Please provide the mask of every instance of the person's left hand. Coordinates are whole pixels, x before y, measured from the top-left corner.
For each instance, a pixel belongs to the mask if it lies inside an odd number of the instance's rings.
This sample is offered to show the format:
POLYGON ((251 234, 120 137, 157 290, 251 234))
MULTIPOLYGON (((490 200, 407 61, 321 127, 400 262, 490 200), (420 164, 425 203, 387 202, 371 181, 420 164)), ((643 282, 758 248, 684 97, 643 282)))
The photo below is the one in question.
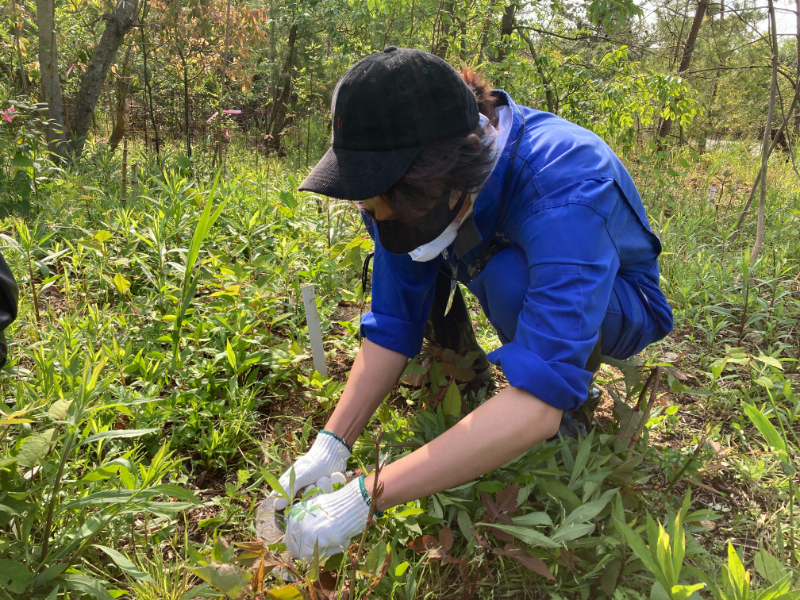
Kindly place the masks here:
POLYGON ((284 541, 289 553, 292 557, 310 562, 313 557, 315 544, 319 541, 319 558, 323 559, 346 550, 351 537, 363 531, 367 521, 371 500, 364 487, 363 476, 354 480, 338 491, 328 494, 319 494, 305 501, 295 504, 288 513, 284 541))

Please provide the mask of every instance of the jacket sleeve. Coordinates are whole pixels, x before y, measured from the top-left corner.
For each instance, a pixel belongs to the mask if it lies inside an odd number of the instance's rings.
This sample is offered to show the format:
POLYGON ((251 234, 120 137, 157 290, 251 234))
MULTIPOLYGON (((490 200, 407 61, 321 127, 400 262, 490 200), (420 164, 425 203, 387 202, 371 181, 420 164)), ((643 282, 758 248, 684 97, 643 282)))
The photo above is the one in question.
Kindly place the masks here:
POLYGON ((372 302, 371 311, 362 317, 360 328, 362 336, 383 347, 407 356, 412 357, 419 353, 422 344, 424 329, 432 308, 436 275, 443 261, 442 257, 426 262, 415 262, 407 255, 397 255, 387 252, 376 240, 373 268, 372 302))
POLYGON ((588 181, 565 189, 559 193, 570 195, 566 203, 562 198, 530 216, 521 225, 518 238, 527 259, 529 282, 522 310, 519 316, 514 340, 488 355, 489 360, 501 367, 510 385, 523 389, 545 402, 563 410, 573 410, 586 400, 591 377, 585 366, 599 335, 599 330, 607 309, 619 263, 617 250, 606 227, 606 219, 598 214, 593 207, 598 206, 598 195, 618 193, 614 185, 604 185, 598 181, 588 181))
POLYGON ((0 368, 5 365, 7 358, 7 346, 4 330, 17 318, 18 300, 18 287, 14 277, 1 254, 0 255, 0 368))

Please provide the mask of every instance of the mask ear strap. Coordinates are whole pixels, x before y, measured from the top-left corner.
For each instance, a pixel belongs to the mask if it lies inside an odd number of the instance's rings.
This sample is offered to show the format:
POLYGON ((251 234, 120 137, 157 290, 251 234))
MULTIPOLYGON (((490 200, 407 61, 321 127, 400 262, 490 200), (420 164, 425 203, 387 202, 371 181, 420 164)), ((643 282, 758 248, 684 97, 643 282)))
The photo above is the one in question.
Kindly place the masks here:
POLYGON ((525 133, 526 123, 525 115, 521 108, 517 106, 518 111, 522 119, 521 128, 515 143, 514 149, 509 161, 502 189, 500 207, 498 211, 495 223, 490 235, 494 235, 497 231, 497 227, 503 215, 508 190, 515 161, 521 141, 525 133))
POLYGON ((468 190, 464 190, 461 195, 456 205, 452 210, 455 215, 460 211, 464 204, 468 195, 468 190))

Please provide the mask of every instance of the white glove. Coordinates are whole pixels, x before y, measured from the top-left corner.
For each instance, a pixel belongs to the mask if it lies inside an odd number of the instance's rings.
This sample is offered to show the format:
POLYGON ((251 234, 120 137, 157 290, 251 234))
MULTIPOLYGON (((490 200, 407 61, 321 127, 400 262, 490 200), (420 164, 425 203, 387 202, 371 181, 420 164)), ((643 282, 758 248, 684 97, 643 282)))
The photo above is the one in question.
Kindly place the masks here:
MULTIPOLYGON (((315 485, 322 487, 318 483, 326 484, 323 478, 330 478, 333 473, 345 471, 348 460, 351 454, 351 450, 342 439, 332 433, 325 430, 321 430, 309 452, 301 457, 280 477, 279 482, 290 498, 294 498, 298 490, 315 485), (293 489, 290 489, 291 472, 293 468, 295 473, 293 489)), ((276 510, 284 510, 288 505, 288 501, 281 497, 276 500, 274 505, 276 510)), ((277 492, 273 492, 269 495, 278 496, 277 492)))
POLYGON ((364 477, 360 476, 338 491, 328 494, 321 494, 294 505, 288 514, 284 539, 288 552, 292 557, 310 562, 313 558, 315 543, 319 543, 319 558, 323 559, 346 550, 351 537, 362 532, 367 522, 371 500, 364 486, 364 477))

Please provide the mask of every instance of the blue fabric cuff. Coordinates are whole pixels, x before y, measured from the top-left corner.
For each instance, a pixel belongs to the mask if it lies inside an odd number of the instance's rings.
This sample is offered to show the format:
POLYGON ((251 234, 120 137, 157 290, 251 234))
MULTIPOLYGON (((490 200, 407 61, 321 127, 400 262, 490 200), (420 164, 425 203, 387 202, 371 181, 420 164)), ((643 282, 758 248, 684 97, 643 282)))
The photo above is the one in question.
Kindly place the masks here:
POLYGON ((501 368, 510 385, 528 392, 551 406, 563 410, 575 410, 586 400, 592 375, 589 371, 563 362, 547 363, 537 353, 517 345, 512 342, 501 347, 488 355, 489 361, 501 368))
POLYGON ((360 327, 361 336, 380 346, 412 358, 418 354, 422 346, 424 328, 424 324, 419 324, 370 311, 362 317, 360 327))
MULTIPOLYGON (((367 491, 364 482, 366 476, 363 475, 359 477, 359 485, 361 494, 367 505, 367 506, 371 506, 372 502, 372 498, 367 491)), ((375 511, 375 515, 379 518, 384 517, 384 512, 379 510, 376 506, 375 511)))

